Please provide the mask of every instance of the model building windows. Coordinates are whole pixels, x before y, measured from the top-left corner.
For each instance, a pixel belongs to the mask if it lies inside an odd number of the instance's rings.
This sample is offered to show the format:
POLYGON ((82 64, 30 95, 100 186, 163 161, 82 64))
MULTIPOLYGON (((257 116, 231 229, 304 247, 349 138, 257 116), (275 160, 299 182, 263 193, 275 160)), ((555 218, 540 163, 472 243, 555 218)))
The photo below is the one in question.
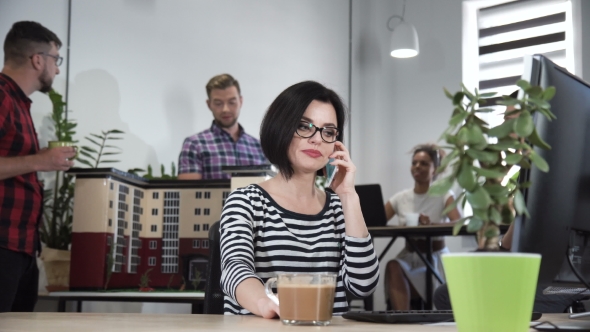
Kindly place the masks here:
POLYGON ((149 249, 157 249, 157 241, 155 240, 150 240, 149 243, 149 249))
POLYGON ((151 232, 157 232, 157 225, 151 225, 151 232))
POLYGON ((153 199, 159 199, 159 192, 153 192, 152 195, 153 199))
POLYGON ((149 257, 148 260, 148 266, 155 266, 156 264, 156 257, 149 257))
POLYGON ((203 231, 208 231, 209 229, 209 225, 210 224, 206 223, 204 224, 203 225, 203 231))
POLYGON ((114 184, 112 181, 110 184, 110 190, 114 190, 114 184))
POLYGON ((201 215, 201 208, 195 208, 195 215, 201 215))
POLYGON ((222 207, 224 206, 225 202, 228 197, 230 193, 229 191, 224 191, 222 194, 222 207))
POLYGON ((113 208, 113 202, 111 199, 109 202, 109 208, 113 208))
POLYGON ((112 219, 108 219, 108 226, 111 227, 112 225, 112 219))
POLYGON ((205 192, 204 194, 204 198, 206 199, 210 199, 211 197, 211 192, 205 192))
POLYGON ((210 209, 209 208, 205 208, 204 211, 204 215, 210 215, 210 209))
POLYGON ((207 240, 202 240, 202 248, 206 249, 209 248, 209 241, 207 240))
POLYGON ((193 248, 200 248, 200 240, 193 240, 193 248))
POLYGON ((196 199, 201 199, 202 197, 202 192, 198 191, 197 193, 196 191, 196 199))
POLYGON ((194 231, 196 232, 200 231, 200 225, 198 224, 194 224, 194 231))
POLYGON ((107 245, 110 246, 112 245, 112 238, 111 236, 107 236, 107 245))
POLYGON ((152 210, 152 214, 153 216, 157 216, 158 214, 158 210, 157 208, 153 208, 152 210))

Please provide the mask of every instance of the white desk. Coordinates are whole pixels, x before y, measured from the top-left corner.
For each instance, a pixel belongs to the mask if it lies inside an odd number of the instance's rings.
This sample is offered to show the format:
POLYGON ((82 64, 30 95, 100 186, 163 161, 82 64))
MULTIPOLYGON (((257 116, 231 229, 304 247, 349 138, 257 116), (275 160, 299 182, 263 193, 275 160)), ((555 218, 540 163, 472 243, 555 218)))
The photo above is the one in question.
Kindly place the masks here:
MULTIPOLYGON (((21 331, 34 332, 38 331, 49 332, 100 332, 123 331, 127 332, 144 331, 234 331, 246 332, 275 331, 303 332, 312 331, 334 332, 338 331, 389 332, 423 332, 427 331, 454 332, 458 330, 455 325, 434 326, 430 325, 402 325, 365 323, 347 320, 341 317, 335 317, 330 325, 325 327, 301 326, 296 327, 286 326, 276 319, 270 320, 252 316, 196 315, 156 314, 107 314, 85 313, 0 313, 0 330, 4 332, 16 332, 21 331)), ((567 314, 545 314, 541 320, 560 321, 568 321, 567 314)))

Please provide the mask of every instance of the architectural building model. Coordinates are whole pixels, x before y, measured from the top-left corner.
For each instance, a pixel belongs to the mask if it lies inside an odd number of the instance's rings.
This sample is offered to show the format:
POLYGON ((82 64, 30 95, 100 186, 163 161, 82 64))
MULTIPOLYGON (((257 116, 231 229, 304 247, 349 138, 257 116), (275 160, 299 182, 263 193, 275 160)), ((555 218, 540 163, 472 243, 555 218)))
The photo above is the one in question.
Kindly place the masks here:
POLYGON ((147 180, 138 176, 111 168, 85 169, 73 169, 68 173, 76 175, 73 220, 70 277, 70 290, 122 289, 138 289, 140 284, 153 288, 184 289, 202 289, 204 284, 209 252, 208 228, 220 218, 223 205, 231 190, 239 184, 259 182, 269 176, 257 166, 258 172, 252 172, 253 167, 246 167, 246 173, 239 174, 234 166, 232 180, 147 180))

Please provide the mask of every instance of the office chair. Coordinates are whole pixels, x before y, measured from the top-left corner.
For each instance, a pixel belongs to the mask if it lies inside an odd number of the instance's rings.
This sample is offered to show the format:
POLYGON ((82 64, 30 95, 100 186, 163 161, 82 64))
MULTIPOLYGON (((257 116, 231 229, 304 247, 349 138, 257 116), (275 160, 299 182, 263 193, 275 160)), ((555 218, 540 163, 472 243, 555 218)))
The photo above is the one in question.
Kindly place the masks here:
POLYGON ((221 273, 220 244, 220 232, 219 230, 220 224, 219 220, 210 227, 208 235, 209 239, 209 262, 207 268, 207 282, 205 288, 204 308, 203 313, 206 314, 224 314, 224 294, 220 287, 221 273))

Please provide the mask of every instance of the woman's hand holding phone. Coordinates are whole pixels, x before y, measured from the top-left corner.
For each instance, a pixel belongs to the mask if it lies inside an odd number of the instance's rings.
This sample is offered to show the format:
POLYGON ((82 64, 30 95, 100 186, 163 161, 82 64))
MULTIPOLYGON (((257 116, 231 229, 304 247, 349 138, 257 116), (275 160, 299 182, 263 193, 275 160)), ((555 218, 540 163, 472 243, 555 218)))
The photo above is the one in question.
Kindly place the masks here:
POLYGON ((356 167, 351 161, 349 152, 342 142, 336 141, 334 144, 334 152, 329 157, 335 159, 328 163, 338 169, 334 173, 330 186, 335 193, 339 195, 350 193, 355 193, 354 180, 356 171, 356 167))

